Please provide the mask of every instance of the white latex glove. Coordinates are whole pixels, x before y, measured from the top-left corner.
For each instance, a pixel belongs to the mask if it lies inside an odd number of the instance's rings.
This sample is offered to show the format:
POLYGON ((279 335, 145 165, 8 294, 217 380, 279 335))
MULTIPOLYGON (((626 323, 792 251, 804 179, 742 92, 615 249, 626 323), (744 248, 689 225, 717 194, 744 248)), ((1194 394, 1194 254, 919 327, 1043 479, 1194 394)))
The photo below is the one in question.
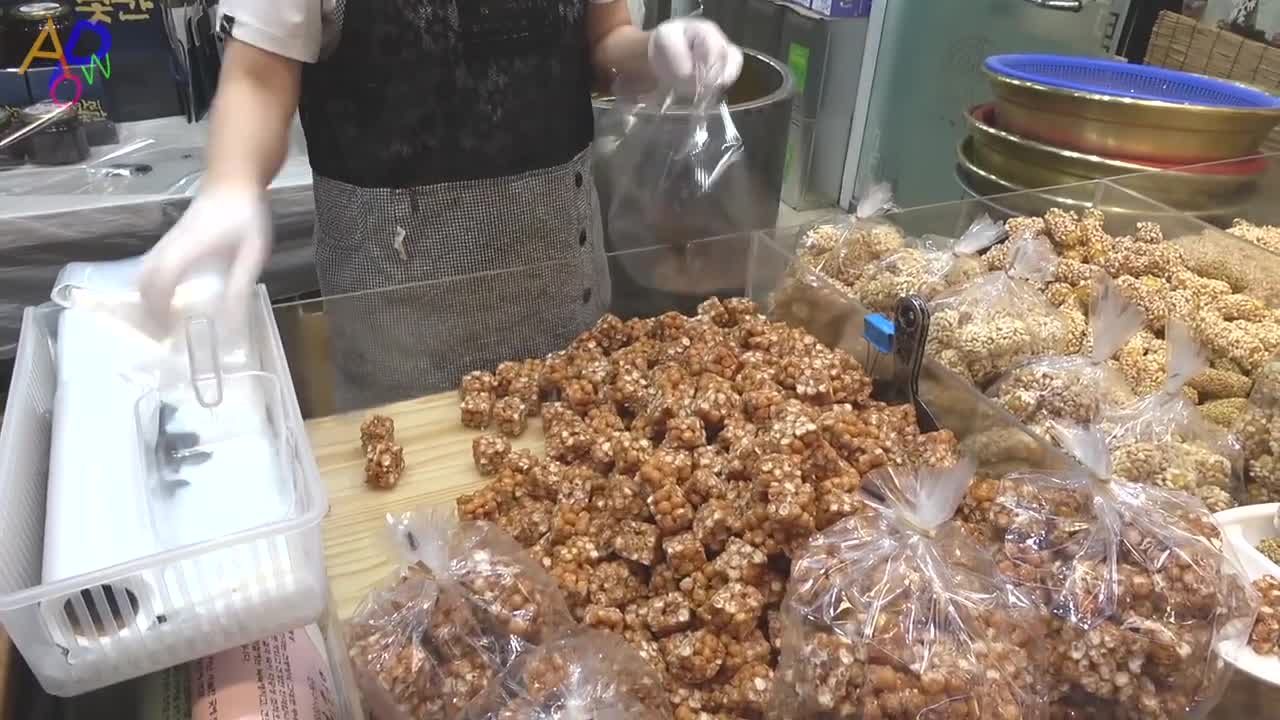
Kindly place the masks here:
POLYGON ((178 286, 198 273, 215 273, 225 280, 212 312, 225 315, 237 315, 243 311, 270 253, 272 238, 270 212, 262 192, 212 190, 197 196, 175 226, 144 256, 139 281, 140 295, 149 318, 161 333, 171 330, 189 310, 175 293, 178 286))
POLYGON ((699 90, 723 91, 736 81, 742 69, 743 57, 741 49, 734 45, 714 22, 700 17, 684 17, 668 20, 658 25, 650 34, 648 53, 650 62, 660 87, 692 94, 699 90))

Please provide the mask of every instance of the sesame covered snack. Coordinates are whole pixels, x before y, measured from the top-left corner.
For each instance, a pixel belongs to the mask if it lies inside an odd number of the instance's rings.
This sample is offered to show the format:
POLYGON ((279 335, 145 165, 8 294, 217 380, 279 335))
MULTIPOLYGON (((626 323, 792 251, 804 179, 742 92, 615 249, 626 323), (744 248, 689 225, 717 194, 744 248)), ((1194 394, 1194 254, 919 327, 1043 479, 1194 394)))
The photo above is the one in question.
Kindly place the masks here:
POLYGON ((1108 279, 1098 281, 1089 317, 1091 349, 1086 355, 1048 356, 1031 360, 1013 369, 991 387, 987 394, 1008 410, 1015 418, 1046 439, 1052 439, 1050 428, 1052 423, 1093 424, 1106 409, 1126 405, 1137 399, 1122 375, 1107 362, 1142 326, 1144 319, 1141 309, 1129 302, 1108 279))
POLYGON ((491 685, 503 668, 532 648, 565 634, 573 623, 558 587, 509 536, 487 522, 465 522, 449 527, 427 511, 405 514, 388 522, 396 545, 401 549, 404 565, 389 584, 372 591, 356 610, 348 628, 349 652, 360 689, 379 720, 460 719, 466 704, 491 685))
POLYGON ((1244 411, 1237 419, 1235 428, 1244 446, 1248 480, 1247 494, 1249 503, 1280 502, 1280 359, 1273 359, 1256 374, 1253 388, 1244 411))
POLYGON ((796 258, 781 285, 771 299, 773 314, 777 318, 806 328, 825 344, 836 347, 856 316, 847 300, 854 295, 851 285, 857 282, 866 267, 903 250, 907 239, 898 226, 877 217, 893 208, 888 185, 874 185, 859 202, 855 214, 836 220, 825 220, 809 226, 803 230, 795 250, 796 258))
POLYGON ((821 222, 807 228, 797 254, 810 259, 814 269, 831 275, 842 282, 860 272, 864 266, 895 252, 904 246, 905 238, 899 228, 879 217, 895 209, 890 186, 881 183, 872 185, 860 199, 853 214, 836 222, 821 222))
POLYGON ((1101 414, 1098 424, 1105 433, 1114 474, 1119 479, 1178 490, 1196 495, 1212 513, 1232 507, 1245 497, 1243 482, 1244 449, 1238 437, 1204 418, 1196 406, 1182 391, 1184 385, 1207 367, 1207 357, 1186 326, 1171 320, 1166 331, 1169 349, 1166 383, 1159 391, 1130 403, 1112 408, 1101 414))
POLYGON ((841 263, 840 281, 849 288, 852 297, 872 312, 892 313, 901 297, 915 293, 928 300, 948 289, 965 285, 985 272, 977 255, 1004 236, 1004 227, 984 215, 974 221, 960 239, 953 239, 930 235, 911 240, 903 247, 872 262, 856 266, 846 261, 841 263))
POLYGON ((942 471, 901 467, 879 469, 863 480, 870 496, 867 512, 847 518, 823 532, 795 559, 781 615, 782 648, 769 717, 796 720, 836 718, 998 718, 1009 720, 1047 717, 1043 643, 1047 617, 999 575, 989 553, 969 539, 952 517, 973 474, 973 462, 963 462, 942 471))
POLYGON ((1123 481, 1113 476, 1104 437, 1094 429, 1055 428, 1059 442, 1087 468, 1053 474, 1026 471, 1007 475, 989 487, 990 504, 983 516, 999 546, 996 555, 1001 575, 1043 604, 1052 619, 1048 639, 1051 716, 1144 720, 1201 717, 1220 699, 1230 668, 1222 658, 1246 641, 1258 605, 1245 575, 1204 505, 1185 493, 1123 481))
POLYGON ((1235 218, 1231 227, 1226 232, 1246 240, 1272 252, 1280 254, 1280 227, 1268 225, 1255 225, 1241 218, 1235 218))
POLYGON ((601 630, 583 629, 532 650, 519 658, 466 709, 465 720, 671 720, 672 713, 659 676, 640 654, 618 636, 601 630))
POLYGON ((1054 272, 1056 258, 1047 240, 1040 236, 1024 235, 1009 241, 1014 243, 1012 269, 988 273, 966 286, 941 294, 930 303, 932 318, 927 344, 927 355, 980 387, 985 387, 1004 373, 1029 359, 1063 353, 1068 337, 1068 323, 1062 312, 1047 301, 1037 288, 1054 272))
MULTIPOLYGON (((1280 314, 1273 308, 1280 304, 1280 283, 1276 283, 1277 258, 1263 250, 1227 241, 1218 230, 1168 239, 1158 222, 1135 222, 1132 234, 1111 236, 1104 227, 1117 225, 1096 208, 1077 213, 1054 208, 1039 217, 1015 217, 1005 222, 1012 238, 1024 233, 1041 233, 1049 238, 1060 258, 1051 281, 1043 288, 1048 299, 1067 313, 1074 326, 1082 327, 1083 314, 1078 313, 1079 297, 1101 276, 1110 276, 1129 300, 1143 309, 1147 325, 1112 360, 1138 395, 1153 393, 1163 385, 1166 350, 1164 327, 1170 319, 1186 322, 1211 355, 1211 366, 1183 389, 1198 403, 1215 403, 1213 418, 1222 420, 1238 402, 1218 403, 1247 397, 1252 375, 1280 349, 1280 314)), ((1005 241, 982 256, 989 268, 1008 268, 1011 244, 1005 241)), ((1069 353, 1081 352, 1080 348, 1069 346, 1069 353)))

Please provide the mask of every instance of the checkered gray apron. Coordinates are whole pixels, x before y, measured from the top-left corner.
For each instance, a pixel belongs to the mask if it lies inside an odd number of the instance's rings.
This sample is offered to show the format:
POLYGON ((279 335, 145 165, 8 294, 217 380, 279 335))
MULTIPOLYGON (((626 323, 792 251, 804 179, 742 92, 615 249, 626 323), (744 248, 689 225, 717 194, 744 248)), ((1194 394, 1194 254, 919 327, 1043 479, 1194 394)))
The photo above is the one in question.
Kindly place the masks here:
POLYGON ((356 409, 454 388, 464 372, 479 368, 491 369, 501 361, 541 355, 562 347, 596 320, 609 304, 610 288, 603 248, 601 222, 588 149, 564 165, 507 177, 440 184, 406 189, 365 188, 316 175, 315 188, 317 221, 316 264, 331 334, 336 370, 335 402, 340 410, 356 409))

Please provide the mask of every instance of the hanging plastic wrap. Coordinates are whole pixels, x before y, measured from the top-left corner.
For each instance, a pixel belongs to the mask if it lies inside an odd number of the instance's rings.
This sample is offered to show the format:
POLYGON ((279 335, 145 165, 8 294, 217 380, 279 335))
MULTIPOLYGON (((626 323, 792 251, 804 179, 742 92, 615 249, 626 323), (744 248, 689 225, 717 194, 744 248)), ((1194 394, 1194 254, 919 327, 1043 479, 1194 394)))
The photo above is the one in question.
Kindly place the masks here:
POLYGON ((854 293, 842 279, 841 268, 849 268, 851 272, 859 272, 867 265, 903 249, 906 237, 897 226, 879 217, 894 208, 890 186, 886 183, 873 184, 859 200, 854 214, 836 219, 824 219, 801 230, 795 240, 795 259, 771 300, 771 314, 779 319, 804 328, 828 346, 839 347, 857 318, 849 300, 854 293))
POLYGON ((1280 358, 1274 358, 1256 373, 1245 411, 1239 418, 1235 428, 1245 453, 1247 488, 1247 499, 1249 503, 1280 502, 1280 358))
POLYGON ((1053 276, 1057 259, 1048 240, 1041 236, 1025 235, 1014 239, 1012 266, 1009 270, 987 273, 968 285, 942 294, 931 302, 932 317, 927 346, 928 356, 983 388, 1012 368, 1032 358, 1063 353, 1068 333, 1067 323, 1060 310, 1047 301, 1038 289, 1053 276))
POLYGON ((1058 442, 1085 466, 1053 474, 1019 471, 994 482, 976 483, 970 493, 967 518, 986 528, 996 543, 1000 573, 1048 608, 1054 620, 1047 640, 1052 686, 1050 717, 1153 719, 1202 717, 1220 697, 1231 670, 1223 658, 1238 650, 1247 639, 1257 606, 1247 579, 1204 506, 1189 494, 1114 480, 1104 436, 1097 431, 1063 426, 1054 429, 1058 442))
POLYGON ((355 611, 349 629, 351 659, 366 703, 379 720, 459 719, 467 703, 487 689, 501 671, 529 649, 566 633, 573 623, 556 583, 509 537, 489 522, 465 522, 452 526, 427 512, 408 513, 389 523, 404 566, 385 586, 372 591, 355 611))
POLYGON ((663 685, 655 670, 619 636, 605 631, 584 629, 534 649, 522 656, 467 707, 465 720, 671 720, 672 714, 663 685))
POLYGON ((1166 383, 1160 391, 1103 414, 1099 423, 1105 431, 1115 476, 1126 481, 1155 485, 1194 494, 1213 512, 1236 506, 1237 500, 1244 497, 1243 480, 1244 450, 1238 438, 1205 418, 1183 391, 1184 385, 1208 366, 1207 355, 1183 323, 1170 320, 1165 333, 1168 344, 1166 383))
POLYGON ((1087 355, 1055 355, 1030 360, 1007 373, 988 390, 988 394, 1024 424, 1045 438, 1052 440, 1050 426, 1054 423, 1090 425, 1096 422, 1105 410, 1126 405, 1136 400, 1123 375, 1107 363, 1142 327, 1146 317, 1141 309, 1128 301, 1110 280, 1104 279, 1097 283, 1089 314, 1090 345, 1087 355))
POLYGON ((1042 649, 1046 625, 1043 613, 999 576, 990 553, 970 539, 952 518, 973 474, 973 463, 966 461, 945 469, 882 468, 864 478, 863 488, 871 497, 864 512, 841 521, 815 537, 807 549, 795 559, 782 611, 781 656, 768 716, 779 720, 905 718, 986 718, 1021 719, 1042 717, 1047 692, 1042 649))

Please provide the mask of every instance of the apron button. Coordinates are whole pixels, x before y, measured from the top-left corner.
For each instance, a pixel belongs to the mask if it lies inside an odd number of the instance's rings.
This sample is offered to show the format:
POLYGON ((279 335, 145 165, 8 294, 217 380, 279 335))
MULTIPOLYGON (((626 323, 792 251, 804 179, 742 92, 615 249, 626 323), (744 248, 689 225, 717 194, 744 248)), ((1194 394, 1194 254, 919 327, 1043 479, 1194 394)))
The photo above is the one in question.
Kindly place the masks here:
POLYGON ((587 234, 585 230, 581 230, 579 237, 579 242, 580 246, 585 247, 587 240, 587 234))
POLYGON ((580 188, 583 186, 584 180, 583 176, 581 172, 576 172, 574 178, 575 187, 580 188))
POLYGON ((583 304, 587 304, 590 300, 592 295, 592 289, 588 288, 583 291, 582 296, 582 300, 583 304))

